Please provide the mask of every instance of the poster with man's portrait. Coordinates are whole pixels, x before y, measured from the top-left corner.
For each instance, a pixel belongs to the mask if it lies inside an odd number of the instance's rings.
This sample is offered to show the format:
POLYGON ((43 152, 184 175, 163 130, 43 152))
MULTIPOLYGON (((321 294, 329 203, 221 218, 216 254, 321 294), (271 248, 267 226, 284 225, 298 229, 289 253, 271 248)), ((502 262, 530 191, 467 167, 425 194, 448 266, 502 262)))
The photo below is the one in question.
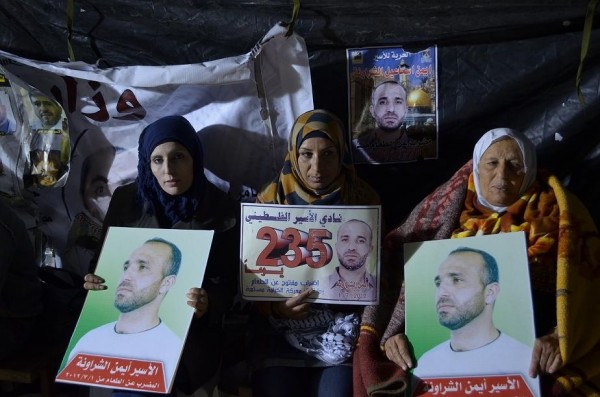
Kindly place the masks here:
POLYGON ((240 282, 242 297, 247 300, 282 301, 311 288, 313 292, 307 301, 320 303, 370 305, 378 303, 379 291, 379 249, 381 217, 381 206, 356 206, 282 205, 242 203, 241 256, 240 282))
POLYGON ((88 292, 83 308, 55 380, 60 382, 127 390, 163 393, 170 392, 175 374, 194 311, 187 303, 189 288, 201 287, 214 231, 195 230, 111 227, 106 237, 95 273, 105 280, 106 289, 88 292))
POLYGON ((535 331, 525 232, 515 232, 473 237, 404 244, 405 269, 406 335, 417 359, 411 378, 411 396, 430 396, 455 392, 461 395, 474 394, 486 396, 539 396, 539 380, 529 375, 535 331))
POLYGON ((437 71, 437 47, 433 46, 417 50, 410 50, 399 47, 372 47, 347 49, 347 56, 349 92, 349 137, 354 164, 367 163, 378 164, 408 162, 438 158, 437 71))

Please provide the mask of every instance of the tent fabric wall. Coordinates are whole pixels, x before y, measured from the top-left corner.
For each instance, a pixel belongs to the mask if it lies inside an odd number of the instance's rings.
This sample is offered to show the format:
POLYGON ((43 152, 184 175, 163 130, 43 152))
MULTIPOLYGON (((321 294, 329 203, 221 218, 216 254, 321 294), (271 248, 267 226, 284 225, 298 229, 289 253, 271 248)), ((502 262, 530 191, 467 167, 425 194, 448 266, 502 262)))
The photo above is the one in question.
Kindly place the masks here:
MULTIPOLYGON (((278 21, 291 19, 293 0, 257 0, 249 1, 227 0, 180 0, 176 2, 161 0, 125 0, 83 1, 74 0, 72 43, 76 60, 92 63, 102 59, 108 66, 195 63, 245 53, 278 21)), ((419 2, 346 0, 302 0, 299 15, 295 25, 296 32, 305 39, 310 50, 432 41, 447 43, 456 42, 493 42, 509 37, 524 38, 571 31, 580 31, 588 0, 489 1, 425 0, 419 2)), ((0 43, 2 50, 26 57, 46 61, 67 60, 67 0, 23 0, 16 2, 1 2, 0 19, 4 30, 0 43)))
MULTIPOLYGON (((330 109, 344 119, 348 118, 345 47, 401 45, 416 47, 437 44, 439 53, 439 158, 418 163, 358 167, 359 173, 372 183, 382 195, 387 223, 393 226, 426 194, 468 159, 474 142, 487 129, 506 126, 524 130, 538 146, 540 163, 556 172, 570 189, 580 196, 599 223, 600 209, 595 208, 600 192, 594 177, 600 169, 600 135, 598 131, 600 31, 593 29, 582 81, 585 105, 579 103, 574 86, 579 61, 583 27, 588 1, 471 1, 467 2, 430 0, 417 2, 330 0, 326 1, 302 1, 295 32, 305 39, 309 55, 315 106, 330 109)), ((160 65, 202 62, 247 52, 275 22, 288 20, 292 13, 293 1, 213 1, 183 0, 178 2, 133 0, 74 1, 72 45, 76 59, 104 67, 126 65, 160 65)), ((66 1, 39 0, 0 3, 0 22, 3 27, 0 49, 20 56, 47 61, 67 60, 66 1)), ((596 11, 594 28, 600 22, 596 11)))

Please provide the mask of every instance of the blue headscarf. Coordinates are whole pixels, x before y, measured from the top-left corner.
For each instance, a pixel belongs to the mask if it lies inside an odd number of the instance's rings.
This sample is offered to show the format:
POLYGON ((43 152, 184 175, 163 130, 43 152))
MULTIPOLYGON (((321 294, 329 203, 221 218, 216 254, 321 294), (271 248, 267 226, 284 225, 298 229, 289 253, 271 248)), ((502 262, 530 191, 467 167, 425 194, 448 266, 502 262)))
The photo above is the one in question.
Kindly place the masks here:
POLYGON ((182 116, 174 115, 163 117, 148 125, 142 132, 139 138, 138 157, 137 196, 141 203, 146 204, 148 213, 156 213, 161 218, 169 222, 171 226, 181 220, 188 220, 199 209, 206 182, 203 164, 203 152, 201 143, 195 130, 188 120, 182 116), (194 175, 192 186, 183 194, 174 196, 167 193, 161 188, 151 170, 151 154, 157 146, 166 142, 177 142, 184 146, 190 153, 193 159, 193 171, 194 175))

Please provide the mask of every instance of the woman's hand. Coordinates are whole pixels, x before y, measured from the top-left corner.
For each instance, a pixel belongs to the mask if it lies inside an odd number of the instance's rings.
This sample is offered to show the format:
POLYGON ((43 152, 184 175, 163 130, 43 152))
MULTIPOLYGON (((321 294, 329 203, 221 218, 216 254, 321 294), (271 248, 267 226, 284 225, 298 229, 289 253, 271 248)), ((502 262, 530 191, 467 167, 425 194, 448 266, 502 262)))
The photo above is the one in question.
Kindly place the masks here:
POLYGON ((188 299, 187 304, 195 309, 194 314, 196 318, 201 318, 208 310, 208 294, 206 290, 201 288, 191 288, 186 295, 188 299))
POLYGON ((313 291, 311 287, 285 301, 272 302, 271 308, 274 317, 284 318, 297 320, 306 318, 310 310, 310 303, 305 301, 313 291))
POLYGON ((384 351, 387 358, 395 363, 399 366, 405 371, 413 366, 412 360, 409 347, 408 340, 405 334, 396 334, 385 341, 384 346, 384 351))
POLYGON ((560 352, 558 335, 556 329, 554 332, 537 339, 535 341, 532 353, 532 359, 529 370, 529 374, 531 377, 535 377, 540 373, 547 373, 551 374, 558 370, 563 364, 560 352))
POLYGON ((105 280, 101 277, 90 273, 85 275, 84 280, 85 281, 83 287, 87 290, 104 290, 108 287, 104 284, 105 280))

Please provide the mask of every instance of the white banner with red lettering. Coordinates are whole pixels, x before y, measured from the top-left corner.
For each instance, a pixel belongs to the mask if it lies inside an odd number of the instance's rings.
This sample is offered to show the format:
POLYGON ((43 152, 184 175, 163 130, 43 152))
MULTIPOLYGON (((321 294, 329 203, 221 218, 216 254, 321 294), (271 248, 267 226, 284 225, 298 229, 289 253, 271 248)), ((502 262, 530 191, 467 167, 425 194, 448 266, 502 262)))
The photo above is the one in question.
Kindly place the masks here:
POLYGON ((8 107, 6 126, 2 132, 2 114, 0 110, 0 161, 2 165, 0 191, 12 198, 24 197, 37 205, 42 232, 50 237, 54 263, 82 274, 87 272, 88 250, 85 237, 96 236, 112 193, 116 187, 133 180, 136 175, 138 137, 144 127, 160 117, 175 114, 184 115, 196 128, 204 145, 207 177, 239 201, 253 202, 257 190, 276 175, 284 159, 289 132, 296 116, 313 108, 312 92, 307 53, 303 39, 295 34, 285 38, 286 28, 277 25, 248 53, 230 58, 195 64, 160 66, 132 66, 101 69, 93 65, 76 62, 43 63, 0 52, 0 72, 6 76, 0 83, 0 109, 8 107), (52 127, 33 127, 35 116, 43 120, 43 101, 31 94, 41 94, 61 106, 65 122, 52 127), (35 168, 38 160, 47 165, 40 171, 35 168), (30 147, 40 141, 38 151, 30 147), (39 159, 33 159, 37 151, 39 159))

